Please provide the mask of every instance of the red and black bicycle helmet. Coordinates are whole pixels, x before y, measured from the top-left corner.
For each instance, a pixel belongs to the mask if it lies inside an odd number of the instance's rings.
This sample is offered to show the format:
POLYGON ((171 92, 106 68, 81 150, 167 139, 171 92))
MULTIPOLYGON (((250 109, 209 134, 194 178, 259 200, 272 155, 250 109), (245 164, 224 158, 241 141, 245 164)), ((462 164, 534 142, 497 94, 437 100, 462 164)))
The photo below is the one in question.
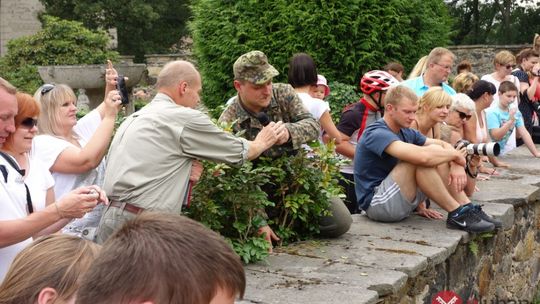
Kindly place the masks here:
POLYGON ((399 84, 399 81, 387 72, 379 70, 373 70, 365 73, 361 79, 360 84, 360 88, 363 93, 369 95, 379 91, 383 91, 387 90, 390 86, 399 84))

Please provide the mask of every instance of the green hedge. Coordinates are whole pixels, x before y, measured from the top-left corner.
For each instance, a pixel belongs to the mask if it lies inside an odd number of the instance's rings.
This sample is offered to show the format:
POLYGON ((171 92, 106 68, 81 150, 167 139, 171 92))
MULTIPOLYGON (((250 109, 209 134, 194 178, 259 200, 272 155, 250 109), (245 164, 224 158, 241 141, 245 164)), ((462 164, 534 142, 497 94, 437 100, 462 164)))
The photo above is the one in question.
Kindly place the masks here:
POLYGON ((105 64, 107 59, 116 60, 118 53, 107 49, 109 38, 105 31, 92 31, 86 28, 79 22, 62 20, 55 17, 43 16, 43 29, 33 35, 10 40, 7 46, 8 52, 0 61, 0 75, 5 78, 21 90, 32 94, 42 83, 37 70, 37 66, 42 65, 98 64, 105 64))
POLYGON ((320 73, 325 75, 330 81, 336 81, 348 84, 356 84, 360 76, 366 71, 381 67, 390 60, 396 60, 411 68, 421 56, 428 53, 432 47, 447 45, 450 23, 446 6, 442 0, 396 0, 380 1, 364 0, 274 1, 252 0, 218 1, 210 0, 194 0, 192 6, 194 19, 190 24, 194 41, 194 52, 204 79, 204 89, 203 100, 210 109, 222 104, 234 93, 232 82, 233 78, 232 65, 238 56, 251 50, 261 50, 267 54, 270 61, 281 73, 275 80, 279 82, 286 82, 286 71, 289 58, 296 52, 307 52, 316 60, 320 73))

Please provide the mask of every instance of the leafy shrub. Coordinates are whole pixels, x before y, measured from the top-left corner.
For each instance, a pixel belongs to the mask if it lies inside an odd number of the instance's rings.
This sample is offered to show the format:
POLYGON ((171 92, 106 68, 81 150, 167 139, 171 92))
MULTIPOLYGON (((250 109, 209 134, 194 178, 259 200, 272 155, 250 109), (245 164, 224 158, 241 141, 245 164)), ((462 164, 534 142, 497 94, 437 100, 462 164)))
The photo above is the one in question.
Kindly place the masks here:
POLYGON ((344 84, 339 82, 329 82, 330 90, 330 94, 324 99, 329 103, 331 110, 331 115, 334 122, 336 125, 339 121, 343 108, 348 105, 356 102, 360 99, 361 93, 359 93, 356 87, 351 85, 344 84))
POLYGON ((447 44, 450 24, 446 6, 442 0, 394 0, 382 1, 360 0, 283 1, 244 0, 230 1, 194 0, 192 6, 193 20, 190 24, 194 41, 194 52, 203 76, 204 85, 203 100, 210 109, 225 102, 233 93, 233 79, 232 66, 238 56, 252 50, 260 50, 266 53, 271 64, 275 66, 281 74, 275 78, 276 82, 286 82, 288 60, 295 52, 308 52, 318 64, 319 72, 331 80, 346 83, 355 83, 364 72, 381 67, 391 60, 396 60, 408 67, 412 67, 420 57, 428 53, 431 48, 447 44))
POLYGON ((21 90, 32 93, 43 83, 37 71, 37 66, 42 65, 98 64, 103 64, 108 59, 115 60, 118 56, 117 52, 106 50, 109 39, 105 31, 91 31, 83 27, 80 22, 61 20, 55 17, 43 16, 43 29, 34 35, 22 37, 9 41, 7 55, 0 60, 0 74, 21 90))
POLYGON ((315 144, 313 148, 315 152, 315 157, 307 158, 304 151, 295 156, 289 157, 285 156, 278 159, 261 159, 255 168, 250 161, 239 167, 232 167, 222 164, 205 163, 205 169, 202 177, 193 190, 192 203, 185 213, 196 220, 203 223, 213 230, 217 231, 228 239, 234 249, 246 263, 265 259, 268 253, 268 244, 262 236, 257 235, 257 229, 267 222, 281 239, 281 244, 309 238, 319 232, 318 218, 328 214, 329 197, 340 196, 341 190, 338 185, 339 172, 337 167, 338 163, 333 154, 333 145, 328 146, 315 144), (262 188, 271 183, 273 189, 277 189, 273 196, 274 202, 270 201, 267 194, 262 188), (275 216, 266 220, 261 211, 269 208, 275 216))

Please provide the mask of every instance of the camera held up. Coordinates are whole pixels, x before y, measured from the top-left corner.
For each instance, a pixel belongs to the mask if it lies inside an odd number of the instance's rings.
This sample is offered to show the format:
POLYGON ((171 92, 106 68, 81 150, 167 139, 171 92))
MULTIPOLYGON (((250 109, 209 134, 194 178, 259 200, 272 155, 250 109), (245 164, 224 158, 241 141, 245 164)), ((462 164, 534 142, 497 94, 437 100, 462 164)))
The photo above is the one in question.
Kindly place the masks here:
POLYGON ((125 79, 123 75, 118 75, 117 82, 117 89, 121 97, 121 103, 124 105, 129 103, 129 96, 125 81, 125 79))
POLYGON ((464 139, 460 139, 455 145, 455 148, 465 147, 468 154, 472 155, 472 154, 476 155, 489 156, 498 156, 500 153, 500 145, 496 142, 483 143, 477 144, 473 144, 468 141, 464 139))

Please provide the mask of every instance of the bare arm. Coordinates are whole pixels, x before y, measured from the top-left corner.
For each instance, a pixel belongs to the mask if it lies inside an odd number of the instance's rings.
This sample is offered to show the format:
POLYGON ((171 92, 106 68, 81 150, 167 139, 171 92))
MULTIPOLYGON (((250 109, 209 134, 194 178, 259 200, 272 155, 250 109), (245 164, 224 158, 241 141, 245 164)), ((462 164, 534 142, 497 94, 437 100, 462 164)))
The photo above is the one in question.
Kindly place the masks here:
MULTIPOLYGON (((529 98, 529 100, 533 100, 534 98, 535 93, 539 84, 539 76, 534 76, 533 80, 531 84, 527 84, 527 94, 529 98)), ((520 87, 523 88, 521 85, 525 84, 523 83, 521 83, 520 87)))
POLYGON ((323 130, 327 133, 330 137, 335 139, 336 144, 338 144, 342 141, 341 134, 333 122, 330 114, 329 111, 325 111, 320 118, 319 121, 323 130))
POLYGON ((20 219, 4 221, 0 221, 0 248, 12 245, 23 241, 36 234, 43 229, 61 219, 53 204, 42 210, 31 214, 24 218, 20 219))
POLYGON ((349 142, 350 138, 350 137, 340 132, 341 134, 341 139, 342 137, 341 143, 337 144, 336 147, 336 152, 347 157, 351 159, 354 159, 355 151, 355 146, 349 142))
POLYGON ((489 129, 488 131, 490 135, 493 140, 498 141, 502 139, 506 133, 507 133, 514 127, 515 121, 514 119, 511 119, 503 123, 501 127, 497 128, 489 129))
MULTIPOLYGON (((109 60, 107 60, 107 67, 105 73, 105 82, 106 80, 105 91, 104 96, 108 96, 108 95, 111 91, 116 90, 118 73, 114 68, 112 62, 109 60)), ((104 102, 102 102, 97 108, 97 109, 100 114, 102 118, 104 117, 106 112, 104 104, 104 102)))
POLYGON ((385 152, 401 160, 417 165, 428 167, 434 167, 447 162, 454 161, 461 166, 465 165, 465 160, 462 154, 453 148, 449 149, 444 148, 445 145, 450 145, 439 140, 430 139, 428 138, 425 146, 419 146, 399 141, 392 142, 385 150, 385 152))
POLYGON ((73 190, 64 196, 55 203, 49 205, 43 210, 32 213, 24 218, 4 221, 0 221, 0 248, 15 244, 35 235, 42 230, 63 218, 80 218, 88 211, 94 208, 97 204, 99 200, 108 201, 100 189, 100 195, 89 194, 90 190, 96 186, 91 187, 83 187, 73 190))
MULTIPOLYGON (((71 219, 65 218, 57 221, 53 224, 42 230, 33 236, 34 239, 40 236, 46 235, 54 233, 58 231, 71 221, 71 219)), ((54 187, 52 187, 47 190, 46 199, 46 206, 52 205, 54 203, 55 195, 54 191, 54 187)))
POLYGON ((105 115, 102 119, 101 123, 85 146, 81 148, 77 147, 70 147, 61 152, 50 169, 54 172, 67 173, 83 173, 98 166, 105 154, 111 139, 117 113, 121 104, 117 90, 112 90, 102 104, 105 115))

